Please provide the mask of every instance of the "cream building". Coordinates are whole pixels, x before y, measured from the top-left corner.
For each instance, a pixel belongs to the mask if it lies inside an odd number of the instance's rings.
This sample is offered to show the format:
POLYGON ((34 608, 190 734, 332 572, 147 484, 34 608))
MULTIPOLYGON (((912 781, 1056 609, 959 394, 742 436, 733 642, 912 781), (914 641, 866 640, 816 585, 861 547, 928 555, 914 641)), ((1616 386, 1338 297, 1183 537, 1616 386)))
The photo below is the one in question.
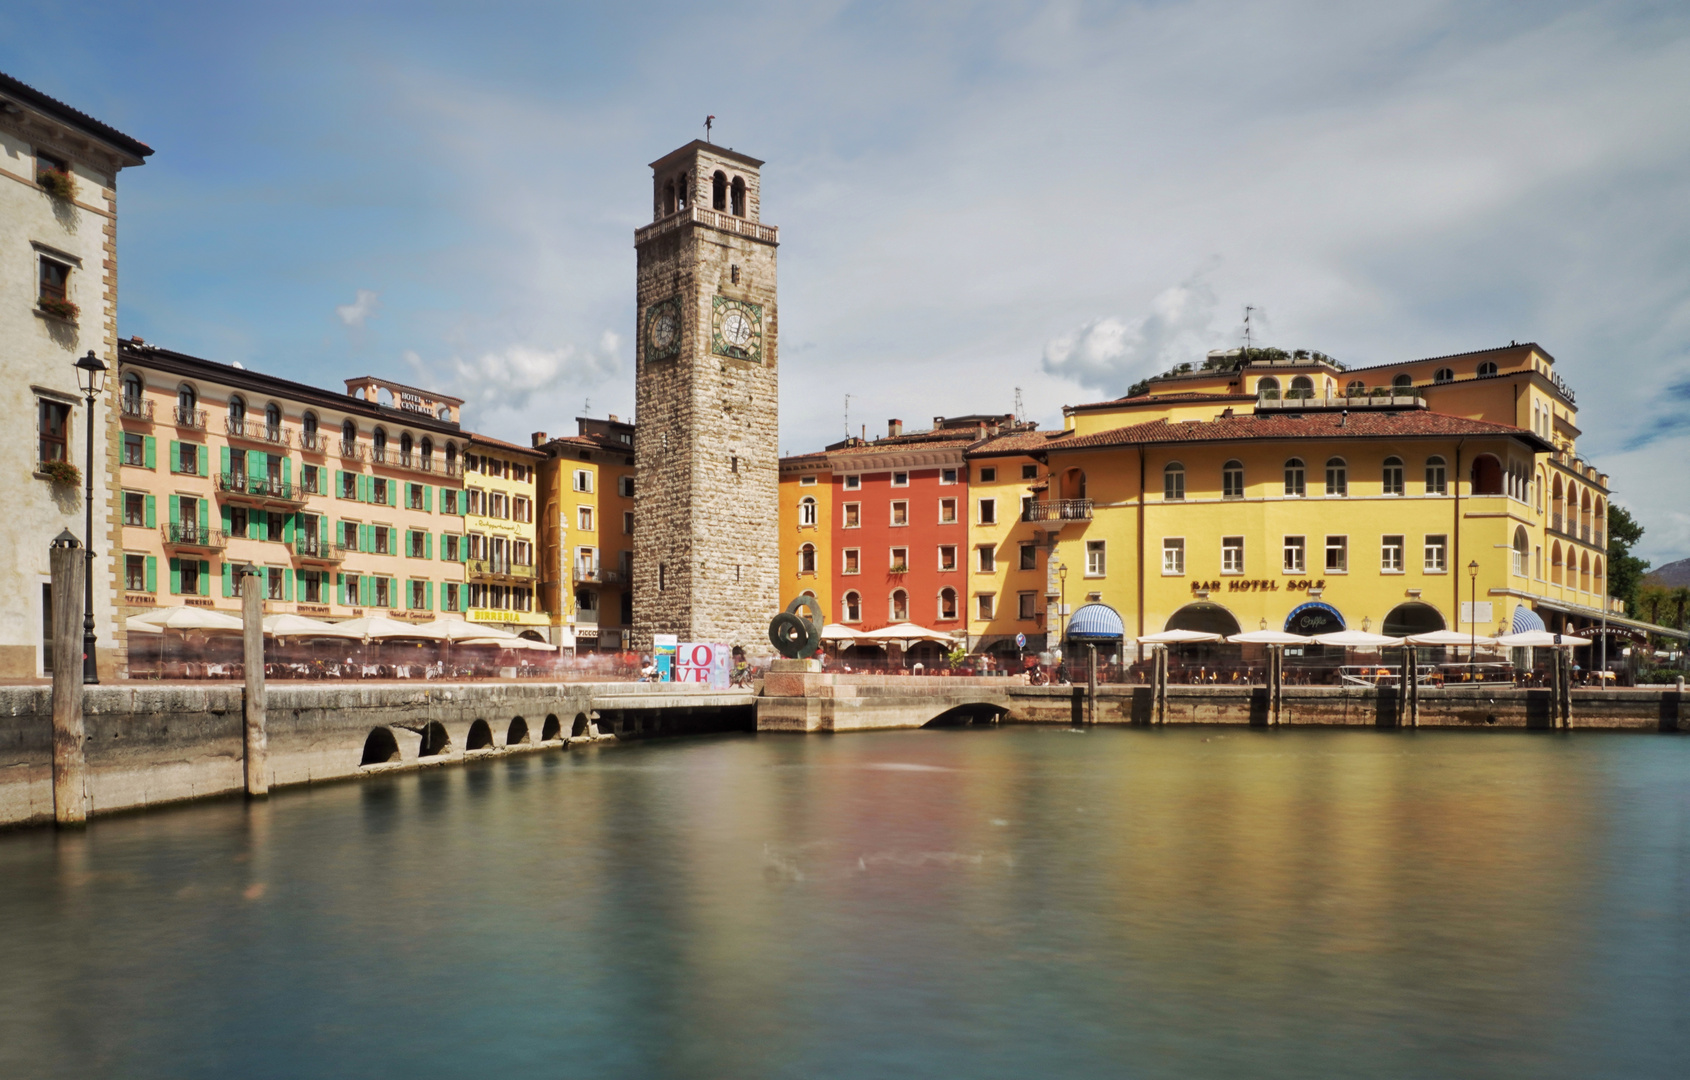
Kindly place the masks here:
MULTIPOLYGON (((8 420, 0 434, 0 467, 13 483, 6 514, 0 517, 0 679, 43 675, 49 660, 44 638, 49 618, 49 544, 66 529, 92 549, 96 653, 101 678, 109 678, 118 665, 119 643, 112 634, 118 521, 106 464, 118 434, 111 407, 114 379, 94 404, 94 467, 87 460, 88 413, 73 364, 90 351, 109 368, 116 367, 116 176, 122 168, 142 165, 150 147, 8 76, 0 75, 0 282, 0 391, 8 420), (93 542, 86 535, 83 480, 52 479, 42 465, 67 463, 94 479, 93 542)), ((71 598, 80 611, 83 597, 71 598)))

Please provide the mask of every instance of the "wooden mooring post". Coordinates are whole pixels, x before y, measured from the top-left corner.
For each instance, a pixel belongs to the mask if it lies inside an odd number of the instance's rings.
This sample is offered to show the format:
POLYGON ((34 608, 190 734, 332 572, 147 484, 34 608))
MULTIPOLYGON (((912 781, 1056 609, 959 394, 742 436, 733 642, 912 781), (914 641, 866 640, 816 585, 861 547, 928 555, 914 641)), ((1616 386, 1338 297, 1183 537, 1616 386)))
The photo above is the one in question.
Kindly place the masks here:
POLYGON ((1164 645, 1155 648, 1153 666, 1153 706, 1152 723, 1165 725, 1167 709, 1167 687, 1169 674, 1168 663, 1168 650, 1164 645))
POLYGON ((84 623, 78 602, 83 596, 87 567, 84 549, 66 529, 54 542, 50 550, 52 651, 52 779, 55 823, 60 826, 82 826, 87 818, 87 799, 83 694, 84 623))
POLYGON ((1095 644, 1088 644, 1087 649, 1087 688, 1086 721, 1088 725, 1096 723, 1096 707, 1098 687, 1098 666, 1097 653, 1095 644))
POLYGON ((264 660, 262 576, 255 567, 242 567, 240 576, 243 620, 243 662, 245 678, 244 709, 244 777, 248 797, 263 797, 268 795, 266 697, 264 660))

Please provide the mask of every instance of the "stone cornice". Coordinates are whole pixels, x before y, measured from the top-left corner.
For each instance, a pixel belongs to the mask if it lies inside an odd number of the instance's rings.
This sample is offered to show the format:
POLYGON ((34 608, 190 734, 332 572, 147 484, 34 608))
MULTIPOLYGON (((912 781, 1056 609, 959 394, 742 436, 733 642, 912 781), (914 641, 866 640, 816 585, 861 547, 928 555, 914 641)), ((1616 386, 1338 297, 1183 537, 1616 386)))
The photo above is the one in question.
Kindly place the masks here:
POLYGON ((636 247, 690 224, 696 224, 778 247, 779 227, 747 220, 741 217, 696 206, 692 206, 637 229, 635 235, 636 247))

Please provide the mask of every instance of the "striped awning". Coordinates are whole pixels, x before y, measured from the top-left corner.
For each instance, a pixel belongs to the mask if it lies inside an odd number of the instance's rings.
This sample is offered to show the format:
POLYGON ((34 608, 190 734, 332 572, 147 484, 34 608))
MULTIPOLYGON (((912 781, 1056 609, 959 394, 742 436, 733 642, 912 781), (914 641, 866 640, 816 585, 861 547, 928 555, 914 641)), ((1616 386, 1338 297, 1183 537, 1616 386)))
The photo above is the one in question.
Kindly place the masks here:
POLYGON ((1532 631, 1544 631, 1548 629, 1539 615, 1522 603, 1515 608, 1511 623, 1511 633, 1522 633, 1532 631))
POLYGON ((1103 640, 1115 641, 1124 638, 1124 620, 1112 607, 1099 603, 1089 603, 1075 610, 1068 623, 1067 638, 1074 641, 1103 640))

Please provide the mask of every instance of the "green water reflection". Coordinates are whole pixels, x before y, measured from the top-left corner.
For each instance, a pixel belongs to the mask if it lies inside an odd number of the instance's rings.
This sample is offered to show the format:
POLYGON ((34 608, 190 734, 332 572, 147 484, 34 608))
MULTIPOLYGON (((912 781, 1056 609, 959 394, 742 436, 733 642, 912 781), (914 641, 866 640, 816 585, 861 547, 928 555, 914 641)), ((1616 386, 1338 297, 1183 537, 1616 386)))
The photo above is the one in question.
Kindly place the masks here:
POLYGON ((1659 736, 1314 731, 1012 729, 823 737, 728 737, 552 754, 286 793, 251 809, 234 801, 96 822, 84 835, 0 834, 0 1076, 731 1076, 1556 1077, 1685 1075, 1690 1035, 1679 1017, 1690 998, 1690 740, 1659 736))

